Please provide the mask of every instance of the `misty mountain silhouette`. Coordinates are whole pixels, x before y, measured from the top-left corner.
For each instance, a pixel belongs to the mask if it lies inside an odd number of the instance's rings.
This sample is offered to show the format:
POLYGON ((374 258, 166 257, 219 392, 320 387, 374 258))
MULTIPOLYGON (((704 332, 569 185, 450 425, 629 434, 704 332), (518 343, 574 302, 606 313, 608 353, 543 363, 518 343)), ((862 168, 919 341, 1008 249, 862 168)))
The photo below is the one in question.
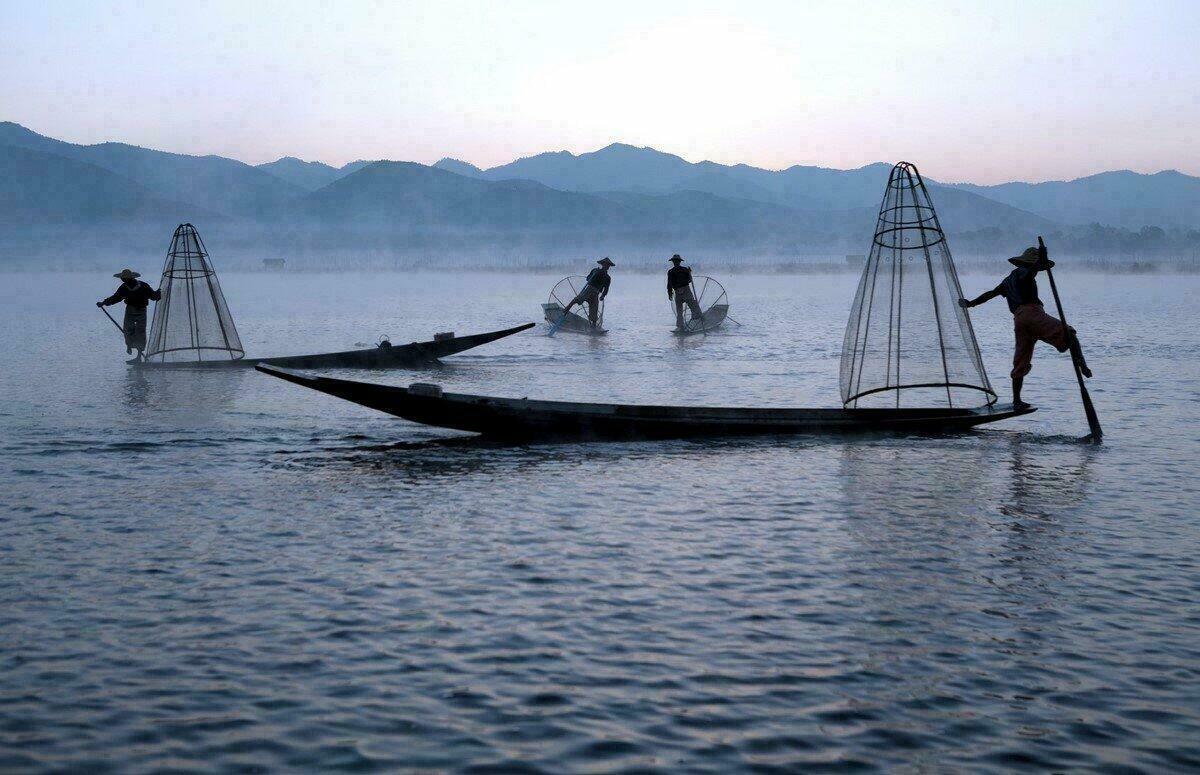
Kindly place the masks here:
POLYGON ((281 158, 273 162, 257 165, 257 168, 306 191, 314 191, 327 185, 342 176, 338 168, 316 161, 309 162, 290 156, 281 158))
POLYGON ((192 214, 208 214, 194 205, 171 201, 124 177, 92 164, 40 151, 0 144, 0 220, 35 220, 42 223, 71 222, 119 218, 155 219, 167 222, 184 220, 192 214))
POLYGON ((264 171, 238 161, 217 156, 191 156, 147 149, 119 143, 105 143, 94 145, 77 145, 45 137, 12 122, 1 122, 0 127, 0 146, 13 146, 85 162, 125 177, 164 198, 194 204, 206 211, 220 214, 254 216, 268 211, 303 194, 303 190, 264 171))
POLYGON ((1170 226, 1195 228, 1200 222, 1200 179, 1172 170, 1150 174, 1142 174, 1129 171, 1106 172, 1066 182, 1058 181, 1031 184, 1018 182, 987 186, 960 183, 957 187, 1010 205, 1042 214, 1048 218, 1070 224, 1102 223, 1137 229, 1145 225, 1170 226))
MULTIPOLYGON (((616 143, 594 152, 577 155, 565 151, 541 154, 481 172, 488 180, 530 179, 561 190, 585 192, 619 191, 664 194, 688 191, 703 192, 732 201, 746 200, 804 210, 828 211, 867 210, 875 213, 891 165, 879 163, 852 170, 839 170, 817 167, 795 166, 776 172, 742 164, 729 166, 707 161, 692 163, 672 154, 616 143)), ((1049 219, 968 191, 930 183, 931 193, 944 221, 957 231, 991 227, 1035 229, 1049 224, 1049 219)))
POLYGON ((482 170, 474 165, 455 159, 446 157, 437 162, 432 166, 451 172, 468 177, 482 177, 482 170))
MULTIPOLYGON (((0 201, 0 218, 38 223, 149 218, 186 221, 205 213, 234 219, 251 242, 255 231, 282 221, 328 231, 326 242, 367 230, 377 237, 402 231, 412 237, 423 230, 476 235, 476 239, 531 232, 569 236, 580 244, 620 233, 628 244, 661 239, 712 240, 749 249, 765 245, 791 254, 805 245, 857 245, 867 241, 890 165, 881 162, 849 171, 798 165, 775 171, 742 164, 694 163, 655 149, 615 143, 590 153, 549 152, 484 170, 461 160, 445 158, 431 166, 408 162, 359 160, 339 167, 287 157, 256 167, 218 156, 188 156, 117 143, 77 145, 46 137, 11 122, 0 123, 0 172, 5 180, 0 201)), ((953 234, 974 234, 989 245, 1067 224, 1098 222, 1136 228, 1146 224, 1190 226, 1200 213, 1200 179, 1170 171, 1149 175, 1115 171, 1067 182, 985 185, 928 183, 944 227, 953 234)))
POLYGON ((555 190, 531 181, 492 182, 470 178, 440 169, 409 162, 382 161, 371 164, 296 201, 287 210, 288 215, 333 222, 384 225, 393 228, 437 227, 442 228, 556 228, 618 222, 629 214, 620 204, 600 198, 555 190))
POLYGON ((283 157, 275 161, 258 165, 257 169, 262 170, 305 191, 314 191, 375 162, 362 160, 348 163, 339 168, 316 161, 309 162, 293 157, 283 157))

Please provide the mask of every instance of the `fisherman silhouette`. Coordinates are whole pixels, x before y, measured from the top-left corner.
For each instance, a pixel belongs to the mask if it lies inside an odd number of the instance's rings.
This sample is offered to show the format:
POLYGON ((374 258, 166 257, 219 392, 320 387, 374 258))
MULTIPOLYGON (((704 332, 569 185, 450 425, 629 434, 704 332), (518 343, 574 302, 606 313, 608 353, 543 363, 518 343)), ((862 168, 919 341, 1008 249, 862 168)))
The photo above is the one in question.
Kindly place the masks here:
POLYGON ((587 276, 585 286, 567 305, 562 314, 564 319, 572 307, 578 304, 586 304, 588 308, 588 320, 594 328, 597 324, 600 304, 606 297, 612 280, 607 269, 616 265, 607 256, 596 262, 599 266, 591 270, 587 276))
POLYGON ((1061 352, 1070 350, 1084 376, 1090 378, 1092 374, 1085 361, 1079 341, 1074 329, 1065 325, 1058 319, 1046 313, 1039 298, 1036 280, 1037 272, 1053 268, 1054 262, 1042 256, 1038 247, 1030 247, 1019 256, 1008 259, 1016 268, 997 286, 972 300, 961 298, 958 303, 965 308, 977 306, 999 296, 1004 296, 1014 317, 1015 349, 1011 374, 1014 405, 1021 409, 1030 405, 1020 399, 1024 378, 1031 371, 1033 353, 1037 341, 1047 342, 1061 352))
POLYGON ((693 292, 692 285, 692 273, 690 268, 682 265, 683 260, 679 254, 675 254, 668 260, 674 265, 667 272, 667 293, 668 299, 673 300, 676 313, 676 328, 682 330, 684 326, 683 309, 685 305, 691 310, 693 320, 703 320, 703 313, 693 292))
POLYGON ((137 355, 128 362, 135 363, 144 360, 144 351, 146 347, 147 311, 149 300, 158 301, 161 297, 160 291, 152 288, 146 283, 137 279, 141 274, 127 268, 112 276, 124 281, 110 297, 96 303, 97 307, 111 306, 124 300, 126 306, 122 327, 128 355, 136 349, 137 355))

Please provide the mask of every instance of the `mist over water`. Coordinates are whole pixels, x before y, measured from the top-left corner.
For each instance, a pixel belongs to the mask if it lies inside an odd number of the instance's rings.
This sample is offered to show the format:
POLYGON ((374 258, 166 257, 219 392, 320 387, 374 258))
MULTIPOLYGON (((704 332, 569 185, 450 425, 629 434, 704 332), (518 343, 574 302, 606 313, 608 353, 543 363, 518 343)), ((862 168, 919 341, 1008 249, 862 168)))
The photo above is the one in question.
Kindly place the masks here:
MULTIPOLYGON (((1040 345, 1025 392, 1038 413, 960 436, 877 436, 514 446, 436 441, 462 435, 410 424, 253 373, 143 373, 126 368, 118 334, 93 305, 116 286, 108 273, 0 275, 0 394, 0 770, 522 768, 528 771, 614 770, 1138 768, 1157 771, 1200 768, 1200 622, 1196 403, 1200 396, 1200 279, 1192 276, 1108 276, 1060 271, 1057 280, 1096 375, 1090 386, 1108 436, 1099 448, 1074 442, 1087 431, 1068 359, 1040 345)), ((544 336, 545 326, 448 359, 442 368, 339 375, 399 385, 420 381, 493 395, 674 404, 837 406, 838 357, 856 275, 722 275, 738 325, 707 337, 675 338, 662 276, 624 273, 615 268, 604 337, 544 336)), ((532 320, 559 274, 487 273, 220 274, 222 285, 249 356, 343 350, 386 334, 396 343, 428 339, 435 331, 480 332, 532 320)), ((1012 318, 999 300, 971 312, 990 377, 1006 401, 1012 318)), ((993 286, 1005 269, 961 277, 968 296, 993 286)))

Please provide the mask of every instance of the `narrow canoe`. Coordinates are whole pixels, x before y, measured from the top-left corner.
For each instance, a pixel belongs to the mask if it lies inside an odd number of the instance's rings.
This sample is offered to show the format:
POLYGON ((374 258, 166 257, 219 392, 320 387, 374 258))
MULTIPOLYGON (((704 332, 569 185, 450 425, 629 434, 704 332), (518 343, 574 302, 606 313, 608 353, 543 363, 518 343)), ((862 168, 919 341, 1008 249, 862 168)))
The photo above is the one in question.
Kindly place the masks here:
POLYGON ((260 364, 258 370, 271 376, 421 424, 482 434, 489 437, 511 439, 563 438, 608 439, 630 439, 876 431, 925 432, 955 431, 1026 414, 1036 410, 1005 405, 976 408, 883 409, 694 407, 587 403, 504 398, 466 394, 443 393, 438 386, 415 384, 407 388, 301 374, 260 364))
POLYGON ((683 328, 674 328, 674 334, 678 336, 686 336, 709 333, 721 327, 728 315, 729 304, 716 304, 709 308, 705 313, 703 317, 698 319, 694 318, 685 321, 683 328))
POLYGON ((517 333, 533 327, 534 323, 527 323, 516 327, 485 333, 397 345, 378 346, 365 349, 319 354, 226 360, 175 362, 159 362, 149 361, 131 364, 137 368, 150 369, 175 368, 239 368, 263 365, 304 369, 336 368, 359 369, 382 369, 426 364, 517 333))
POLYGON ((603 328, 602 324, 592 325, 589 319, 574 312, 567 313, 563 320, 563 307, 555 302, 542 303, 544 316, 547 322, 553 325, 562 321, 558 326, 557 331, 576 333, 595 336, 602 336, 607 334, 607 330, 603 328))

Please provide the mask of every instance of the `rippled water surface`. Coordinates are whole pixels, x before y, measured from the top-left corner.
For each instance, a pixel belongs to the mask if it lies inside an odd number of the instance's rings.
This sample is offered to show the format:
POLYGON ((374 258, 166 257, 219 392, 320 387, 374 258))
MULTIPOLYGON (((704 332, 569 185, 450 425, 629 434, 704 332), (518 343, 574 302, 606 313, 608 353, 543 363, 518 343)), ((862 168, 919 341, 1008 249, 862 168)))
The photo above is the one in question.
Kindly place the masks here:
MULTIPOLYGON (((1197 410, 1200 345, 1197 278, 1064 276, 1059 279, 1097 375, 1092 390, 1109 438, 1099 448, 1074 442, 1086 429, 1067 359, 1041 345, 1026 391, 1039 413, 960 436, 815 438, 518 446, 436 443, 447 436, 250 372, 142 374, 126 369, 116 333, 91 304, 112 290, 107 275, 0 275, 0 390, 0 770, 456 769, 613 770, 1138 768, 1149 772, 1200 768, 1200 549, 1197 410)), ((449 359, 442 369, 358 376, 398 384, 421 380, 495 395, 728 405, 836 405, 838 353, 856 277, 727 276, 737 326, 709 337, 675 340, 660 279, 616 269, 605 340, 530 332, 449 359)), ((530 275, 226 275, 222 279, 247 350, 256 356, 344 349, 387 333, 398 343, 450 328, 465 334, 533 320, 554 277, 530 275)), ((973 312, 990 375, 1006 397, 1012 321, 999 301, 973 312)), ((963 286, 977 294, 996 280, 968 274, 963 286)))

